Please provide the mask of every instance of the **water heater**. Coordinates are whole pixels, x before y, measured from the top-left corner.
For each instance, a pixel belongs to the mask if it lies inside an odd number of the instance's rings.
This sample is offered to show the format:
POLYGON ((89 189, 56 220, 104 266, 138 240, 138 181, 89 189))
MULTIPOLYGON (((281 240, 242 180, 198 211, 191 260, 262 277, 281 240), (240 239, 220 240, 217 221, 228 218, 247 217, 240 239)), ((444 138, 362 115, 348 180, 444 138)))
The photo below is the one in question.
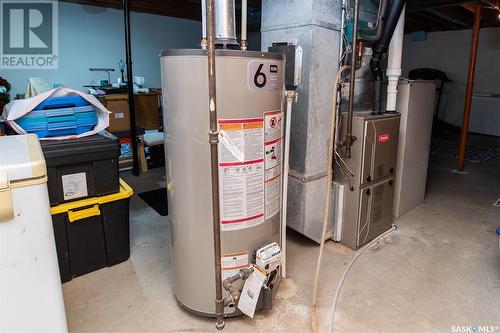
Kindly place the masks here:
MULTIPOLYGON (((281 220, 282 149, 284 122, 283 110, 284 58, 278 54, 222 49, 217 49, 216 54, 217 101, 219 140, 218 151, 219 159, 220 213, 221 217, 222 279, 234 275, 241 268, 257 262, 256 253, 274 242, 280 244, 281 220)), ((208 316, 215 315, 215 275, 213 245, 209 129, 209 100, 206 50, 185 50, 165 50, 161 55, 167 184, 169 213, 171 228, 173 283, 175 295, 180 305, 196 313, 208 316)), ((275 264, 259 297, 257 308, 268 307, 279 282, 281 265, 275 264)), ((225 316, 234 316, 241 313, 236 306, 225 307, 225 316)), ((240 280, 238 288, 242 288, 243 284, 240 280)))

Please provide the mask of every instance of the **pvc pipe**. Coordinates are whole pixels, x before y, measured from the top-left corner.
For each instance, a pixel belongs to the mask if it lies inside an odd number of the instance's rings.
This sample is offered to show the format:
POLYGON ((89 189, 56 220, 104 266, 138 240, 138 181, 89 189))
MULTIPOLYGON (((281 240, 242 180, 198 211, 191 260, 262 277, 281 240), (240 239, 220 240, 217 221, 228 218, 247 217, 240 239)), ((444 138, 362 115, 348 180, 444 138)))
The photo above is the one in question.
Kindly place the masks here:
POLYGON ((286 110, 285 135, 285 144, 283 164, 283 177, 282 200, 282 209, 281 242, 281 248, 283 255, 283 261, 281 267, 282 277, 286 277, 286 231, 287 223, 286 225, 287 215, 287 201, 288 185, 289 163, 290 137, 292 106, 295 96, 295 91, 286 91, 286 101, 287 105, 286 110))
POLYGON ((388 57, 388 64, 386 74, 388 78, 387 97, 387 101, 386 110, 389 112, 396 112, 397 89, 399 78, 401 75, 401 64, 403 45, 405 14, 405 6, 403 8, 389 46, 388 57))
POLYGON ((205 50, 207 47, 207 37, 206 18, 206 0, 201 0, 202 20, 202 31, 201 48, 205 50))
POLYGON ((242 0, 241 15, 241 49, 243 50, 247 50, 247 4, 247 0, 242 0))

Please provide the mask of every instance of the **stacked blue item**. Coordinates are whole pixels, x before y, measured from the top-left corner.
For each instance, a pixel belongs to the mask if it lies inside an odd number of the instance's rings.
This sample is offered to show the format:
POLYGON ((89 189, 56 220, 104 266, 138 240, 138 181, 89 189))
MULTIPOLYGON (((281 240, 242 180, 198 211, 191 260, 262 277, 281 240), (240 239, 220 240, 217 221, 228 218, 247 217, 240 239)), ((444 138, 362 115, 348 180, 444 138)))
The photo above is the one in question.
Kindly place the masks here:
POLYGON ((54 97, 46 99, 33 110, 22 117, 16 120, 16 123, 24 129, 28 133, 32 133, 37 134, 39 138, 73 135, 81 134, 94 129, 98 122, 96 110, 90 103, 80 96, 68 96, 66 97, 54 97))

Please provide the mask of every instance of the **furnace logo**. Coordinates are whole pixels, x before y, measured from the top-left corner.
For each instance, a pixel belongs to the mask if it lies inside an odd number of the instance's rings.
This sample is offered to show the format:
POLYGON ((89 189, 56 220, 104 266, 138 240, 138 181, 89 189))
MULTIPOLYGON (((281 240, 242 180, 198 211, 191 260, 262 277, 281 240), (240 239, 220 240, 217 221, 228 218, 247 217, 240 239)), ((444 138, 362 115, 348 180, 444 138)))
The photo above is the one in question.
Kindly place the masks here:
POLYGON ((0 0, 0 69, 58 69, 58 18, 57 1, 48 1, 0 0))
POLYGON ((377 141, 381 143, 384 143, 390 141, 390 134, 380 134, 378 137, 377 141))

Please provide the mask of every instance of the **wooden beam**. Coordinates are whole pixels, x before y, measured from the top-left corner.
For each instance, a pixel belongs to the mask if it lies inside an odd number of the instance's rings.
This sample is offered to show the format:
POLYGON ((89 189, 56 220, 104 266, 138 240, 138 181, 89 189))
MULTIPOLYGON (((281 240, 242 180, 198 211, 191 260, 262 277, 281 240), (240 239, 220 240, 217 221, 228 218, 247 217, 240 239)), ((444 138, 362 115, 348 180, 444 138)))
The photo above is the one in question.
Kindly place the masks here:
POLYGON ((437 9, 429 9, 425 11, 429 13, 431 13, 430 14, 440 18, 454 24, 459 25, 463 27, 470 27, 471 25, 467 22, 458 18, 449 15, 444 12, 437 9))
MULTIPOLYGON (((201 21, 201 7, 197 3, 180 0, 168 0, 164 1, 156 0, 147 0, 145 1, 135 0, 130 2, 130 11, 139 12, 181 18, 201 21)), ((104 0, 100 1, 94 0, 61 0, 61 1, 101 7, 118 9, 122 9, 122 2, 119 0, 104 0)))
POLYGON ((471 45, 468 78, 464 107, 463 123, 462 123, 459 147, 459 153, 457 167, 457 171, 464 171, 465 155, 467 148, 467 144, 469 125, 472 102, 472 97, 474 86, 475 67, 477 60, 477 55, 481 25, 481 5, 477 3, 475 10, 475 17, 471 45))
POLYGON ((428 9, 446 7, 451 6, 455 6, 464 4, 477 2, 478 1, 465 0, 459 1, 461 0, 424 0, 420 1, 411 1, 407 3, 406 12, 412 12, 419 11, 428 9))
POLYGON ((472 28, 472 27, 474 23, 474 14, 470 12, 461 6, 455 6, 453 7, 445 7, 437 9, 438 10, 443 13, 451 17, 459 20, 467 24, 468 27, 472 28))
POLYGON ((412 13, 412 16, 417 19, 423 21, 421 22, 429 26, 431 31, 441 31, 452 30, 463 29, 463 26, 447 21, 426 12, 422 11, 423 12, 418 12, 412 13))

